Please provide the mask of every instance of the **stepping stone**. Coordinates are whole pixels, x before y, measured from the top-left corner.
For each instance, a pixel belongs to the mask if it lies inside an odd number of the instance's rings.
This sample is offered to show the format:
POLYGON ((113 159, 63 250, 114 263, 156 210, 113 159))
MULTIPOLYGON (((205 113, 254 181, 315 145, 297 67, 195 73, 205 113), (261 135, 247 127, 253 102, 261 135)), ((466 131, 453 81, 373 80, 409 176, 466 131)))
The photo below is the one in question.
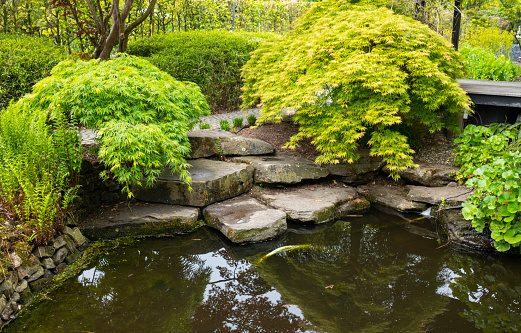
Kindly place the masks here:
POLYGON ((261 140, 239 136, 226 131, 218 130, 207 129, 203 130, 193 130, 187 133, 192 148, 191 157, 193 159, 220 155, 229 156, 258 155, 270 154, 274 152, 274 148, 268 143, 261 140))
POLYGON ((136 198, 141 201, 183 205, 201 207, 237 196, 249 190, 252 185, 254 168, 246 164, 231 163, 202 159, 188 161, 192 166, 189 170, 192 181, 191 186, 193 190, 190 191, 188 186, 179 179, 179 174, 173 174, 169 172, 163 172, 158 179, 152 188, 137 188, 133 190, 136 198))
POLYGON ((90 219, 82 223, 83 228, 82 231, 87 237, 94 240, 111 239, 130 236, 145 236, 175 233, 192 230, 196 225, 199 215, 199 208, 159 204, 145 204, 141 203, 130 208, 127 206, 123 206, 113 211, 104 212, 99 216, 90 219))
POLYGON ((354 212, 358 212, 369 208, 369 203, 364 199, 358 197, 356 189, 349 187, 344 187, 332 188, 322 185, 316 186, 305 186, 279 190, 272 189, 268 190, 263 190, 256 195, 259 199, 270 207, 284 211, 291 220, 297 220, 303 222, 325 223, 334 219, 354 212))
POLYGON ((360 158, 352 163, 343 163, 328 165, 326 167, 331 173, 331 175, 341 177, 342 182, 352 185, 366 184, 374 179, 380 169, 383 167, 384 163, 381 158, 370 156, 370 149, 360 149, 358 152, 360 158))
MULTIPOLYGON (((418 164, 418 168, 410 168, 397 172, 401 177, 409 181, 409 182, 426 186, 435 187, 445 186, 454 181, 456 181, 452 175, 460 169, 452 165, 434 164, 418 164)), ((384 166, 383 171, 388 174, 391 172, 384 166)))
POLYGON ((408 198, 406 189, 400 186, 382 185, 363 185, 357 187, 357 191, 372 203, 376 203, 399 211, 423 211, 428 207, 425 203, 415 202, 408 198))
POLYGON ((462 186, 429 187, 409 185, 405 187, 408 189, 407 199, 417 202, 422 202, 434 205, 438 205, 442 202, 441 198, 443 198, 447 204, 454 205, 459 205, 467 199, 475 190, 462 186))
POLYGON ((204 218, 208 225, 220 231, 229 239, 234 243, 253 242, 263 241, 274 237, 286 231, 287 227, 286 218, 286 213, 275 209, 271 209, 260 203, 256 200, 247 196, 244 196, 207 206, 203 211, 204 218))
POLYGON ((237 157, 232 159, 233 161, 238 162, 247 163, 251 165, 255 168, 255 174, 254 179, 255 183, 273 183, 294 184, 309 179, 316 179, 328 176, 330 172, 325 168, 320 167, 314 164, 314 163, 303 158, 290 156, 282 156, 257 156, 237 157))

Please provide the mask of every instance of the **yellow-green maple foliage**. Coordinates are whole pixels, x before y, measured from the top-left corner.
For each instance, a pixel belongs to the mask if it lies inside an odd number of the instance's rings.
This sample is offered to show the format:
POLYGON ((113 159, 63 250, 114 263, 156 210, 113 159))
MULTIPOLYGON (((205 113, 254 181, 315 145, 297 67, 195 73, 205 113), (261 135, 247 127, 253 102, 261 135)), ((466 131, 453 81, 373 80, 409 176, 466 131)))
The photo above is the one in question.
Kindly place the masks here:
POLYGON ((359 157, 356 153, 361 139, 366 136, 372 155, 381 156, 393 172, 413 166, 412 155, 414 151, 409 147, 406 137, 391 127, 402 122, 423 124, 432 132, 443 128, 458 131, 457 115, 469 107, 470 100, 453 78, 462 74, 463 65, 458 55, 448 42, 422 24, 410 18, 394 14, 390 9, 357 6, 343 1, 325 0, 318 3, 299 20, 294 31, 285 36, 271 39, 263 43, 254 53, 243 69, 245 84, 243 90, 243 107, 250 107, 261 101, 263 108, 261 121, 281 121, 284 108, 295 108, 294 122, 300 125, 300 132, 292 137, 288 147, 294 147, 302 137, 310 137, 321 154, 316 160, 317 163, 336 163, 340 161, 352 162, 359 157))

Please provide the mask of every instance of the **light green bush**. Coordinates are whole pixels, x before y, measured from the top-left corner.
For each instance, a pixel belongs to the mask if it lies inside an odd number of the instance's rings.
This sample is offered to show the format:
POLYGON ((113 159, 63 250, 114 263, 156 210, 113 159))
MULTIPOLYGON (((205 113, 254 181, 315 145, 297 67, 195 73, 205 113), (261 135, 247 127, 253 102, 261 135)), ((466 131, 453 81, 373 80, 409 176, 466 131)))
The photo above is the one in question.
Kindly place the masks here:
POLYGON ((397 123, 422 124, 432 131, 448 128, 455 131, 459 130, 457 117, 464 109, 469 110, 470 99, 453 78, 463 73, 463 64, 458 54, 448 42, 422 24, 409 18, 394 14, 391 10, 384 8, 376 9, 368 5, 356 6, 344 1, 326 0, 319 2, 296 23, 295 30, 287 35, 270 39, 259 46, 243 69, 244 84, 243 107, 247 108, 262 103, 263 107, 260 121, 279 121, 284 117, 283 108, 296 108, 293 120, 300 125, 300 129, 287 146, 295 147, 300 139, 308 136, 320 152, 316 163, 337 163, 341 161, 352 162, 360 157, 356 154, 360 140, 366 140, 371 147, 371 155, 381 156, 395 176, 395 172, 413 165, 412 156, 413 152, 407 143, 407 138, 391 127, 397 123))
POLYGON ((37 114, 48 113, 51 119, 56 119, 64 115, 70 124, 80 124, 92 128, 100 128, 98 133, 101 146, 98 154, 106 166, 105 177, 111 176, 124 186, 123 190, 132 196, 130 185, 152 185, 165 166, 180 174, 182 180, 189 183, 190 178, 186 170, 188 164, 184 158, 189 155, 190 147, 186 132, 193 128, 201 115, 208 114, 208 106, 198 87, 192 83, 178 81, 155 67, 145 60, 132 56, 122 55, 110 61, 98 61, 66 60, 58 65, 52 70, 51 75, 34 86, 33 93, 20 100, 16 106, 37 114))
POLYGON ((241 105, 240 94, 243 83, 241 77, 241 67, 250 59, 250 54, 259 44, 263 40, 272 34, 265 33, 255 33, 236 31, 232 32, 221 30, 213 31, 195 31, 171 33, 138 39, 129 43, 127 52, 131 54, 146 57, 156 66, 181 81, 190 81, 199 85, 203 94, 205 95, 212 110, 220 109, 235 110, 241 105))
POLYGON ((516 77, 521 74, 521 68, 512 62, 509 58, 502 55, 498 55, 490 50, 478 47, 465 47, 460 50, 462 57, 466 64, 467 72, 465 78, 469 79, 498 81, 514 81, 516 77))

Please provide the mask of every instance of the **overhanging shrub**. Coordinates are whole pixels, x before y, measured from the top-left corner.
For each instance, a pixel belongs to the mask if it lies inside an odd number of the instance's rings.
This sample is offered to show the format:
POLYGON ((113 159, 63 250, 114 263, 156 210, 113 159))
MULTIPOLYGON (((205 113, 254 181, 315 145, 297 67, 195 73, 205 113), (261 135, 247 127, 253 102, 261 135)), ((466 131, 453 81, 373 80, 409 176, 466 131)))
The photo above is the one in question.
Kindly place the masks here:
POLYGON ((356 153, 360 140, 367 136, 372 155, 381 156, 392 172, 412 166, 412 151, 407 143, 407 138, 390 126, 404 122, 410 124, 419 123, 425 125, 431 132, 446 128, 459 131, 457 117, 463 110, 468 109, 470 100, 453 78, 463 73, 463 65, 457 53, 448 42, 424 25, 412 19, 395 14, 389 9, 353 5, 346 1, 325 0, 318 3, 297 22, 295 30, 283 37, 275 38, 261 44, 243 68, 244 86, 244 108, 254 106, 260 101, 263 106, 261 121, 282 120, 284 108, 296 108, 293 120, 300 125, 300 130, 291 140, 288 146, 293 147, 304 137, 309 137, 320 152, 317 163, 337 163, 342 160, 351 162, 359 157, 356 153))
POLYGON ((34 114, 48 113, 50 121, 65 116, 72 125, 79 124, 92 128, 99 128, 100 144, 99 156, 108 168, 104 176, 112 176, 125 186, 123 190, 131 195, 130 185, 151 185, 166 165, 180 174, 182 179, 189 184, 190 178, 186 170, 188 166, 185 157, 189 155, 190 147, 186 132, 193 128, 200 116, 209 113, 208 107, 200 90, 195 84, 179 82, 166 73, 159 70, 147 61, 134 56, 122 55, 110 61, 86 61, 69 59, 60 63, 52 70, 51 75, 35 85, 32 94, 27 95, 16 104, 9 107, 28 110, 34 114))
POLYGON ((235 110, 240 106, 241 102, 240 98, 242 85, 241 68, 250 59, 250 54, 259 45, 261 41, 272 35, 267 33, 256 33, 236 31, 232 32, 221 30, 213 31, 197 31, 169 33, 164 35, 155 35, 149 38, 142 38, 129 43, 127 53, 134 55, 148 57, 151 63, 170 74, 177 80, 194 82, 200 86, 212 110, 220 109, 235 110))
POLYGON ((17 35, 0 34, 0 110, 6 107, 11 99, 17 100, 25 94, 31 91, 32 86, 42 78, 49 75, 50 70, 58 63, 66 57, 65 49, 54 45, 49 39, 17 35))

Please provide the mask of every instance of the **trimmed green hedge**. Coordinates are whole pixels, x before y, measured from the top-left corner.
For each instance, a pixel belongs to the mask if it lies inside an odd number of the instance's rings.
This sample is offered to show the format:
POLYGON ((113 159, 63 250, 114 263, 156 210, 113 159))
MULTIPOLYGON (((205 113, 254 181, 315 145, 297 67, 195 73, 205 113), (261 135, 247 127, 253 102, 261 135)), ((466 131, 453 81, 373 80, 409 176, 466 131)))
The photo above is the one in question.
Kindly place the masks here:
POLYGON ((181 81, 190 81, 199 85, 203 94, 205 95, 212 110, 233 110, 238 109, 241 103, 240 94, 243 83, 241 77, 241 68, 250 58, 250 53, 257 48, 260 42, 272 35, 268 33, 255 33, 238 31, 230 32, 222 30, 200 31, 178 32, 138 39, 129 43, 127 51, 130 54, 145 57, 156 66, 181 81))
POLYGON ((49 75, 50 70, 58 63, 67 57, 67 55, 64 49, 55 45, 48 39, 18 35, 0 34, 0 110, 6 107, 13 98, 17 100, 25 94, 31 91, 32 86, 42 78, 49 75))

